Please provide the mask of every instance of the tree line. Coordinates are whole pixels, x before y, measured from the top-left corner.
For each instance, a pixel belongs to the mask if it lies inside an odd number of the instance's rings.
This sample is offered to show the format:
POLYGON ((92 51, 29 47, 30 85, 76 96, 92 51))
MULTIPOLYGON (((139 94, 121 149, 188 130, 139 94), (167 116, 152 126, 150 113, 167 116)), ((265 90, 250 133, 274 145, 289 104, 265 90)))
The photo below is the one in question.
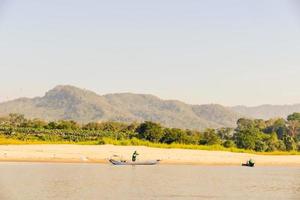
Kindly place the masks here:
POLYGON ((93 122, 82 124, 72 120, 62 120, 47 122, 40 119, 28 119, 20 114, 10 114, 9 116, 0 118, 0 135, 7 138, 13 138, 21 140, 65 141, 71 141, 75 142, 84 141, 101 141, 102 138, 107 137, 118 140, 123 139, 130 139, 135 138, 152 142, 170 144, 174 143, 183 144, 206 145, 221 145, 228 148, 235 147, 243 149, 254 150, 260 152, 285 151, 300 151, 300 113, 293 113, 285 119, 281 118, 267 120, 257 119, 250 119, 242 118, 238 120, 236 128, 222 128, 214 129, 210 128, 203 131, 164 127, 159 123, 148 121, 142 123, 134 122, 129 124, 125 123, 108 121, 106 122, 93 122))

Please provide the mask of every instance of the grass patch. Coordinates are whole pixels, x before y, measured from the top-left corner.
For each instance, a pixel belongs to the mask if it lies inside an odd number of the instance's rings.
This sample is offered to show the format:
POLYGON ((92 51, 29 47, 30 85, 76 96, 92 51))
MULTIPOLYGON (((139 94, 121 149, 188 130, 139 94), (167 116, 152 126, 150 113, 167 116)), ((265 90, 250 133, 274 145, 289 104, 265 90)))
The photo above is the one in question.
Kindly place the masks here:
POLYGON ((75 144, 75 142, 63 141, 50 141, 34 140, 28 140, 30 139, 23 140, 12 138, 8 138, 1 136, 0 137, 0 145, 22 145, 29 144, 27 145, 34 144, 75 144))
POLYGON ((136 138, 128 139, 124 139, 118 140, 110 138, 103 138, 98 141, 89 141, 77 142, 57 140, 58 141, 48 141, 28 139, 24 140, 17 139, 13 138, 8 138, 0 135, 0 145, 23 145, 46 144, 66 144, 89 145, 100 145, 109 144, 119 146, 143 146, 156 148, 175 149, 188 149, 195 150, 218 151, 222 151, 238 153, 247 153, 259 155, 300 155, 300 152, 295 151, 287 152, 283 151, 265 152, 256 152, 252 150, 248 150, 236 148, 235 147, 229 148, 224 147, 220 145, 212 145, 208 146, 204 145, 180 144, 176 143, 168 144, 158 143, 154 143, 147 141, 141 140, 136 138))

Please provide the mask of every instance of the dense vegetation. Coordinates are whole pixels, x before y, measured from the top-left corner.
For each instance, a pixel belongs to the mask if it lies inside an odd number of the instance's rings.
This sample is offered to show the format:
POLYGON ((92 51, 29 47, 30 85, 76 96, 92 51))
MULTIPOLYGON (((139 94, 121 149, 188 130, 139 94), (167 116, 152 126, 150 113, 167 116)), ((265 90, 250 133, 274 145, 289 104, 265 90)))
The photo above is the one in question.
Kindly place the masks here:
POLYGON ((129 124, 117 122, 92 122, 85 124, 80 124, 71 120, 64 120, 47 122, 39 119, 26 119, 24 115, 16 114, 10 114, 9 116, 0 118, 0 138, 13 141, 21 141, 53 143, 78 143, 83 142, 96 144, 113 143, 126 145, 127 144, 148 144, 146 143, 166 145, 171 144, 175 146, 179 144, 186 145, 191 145, 195 148, 200 145, 203 146, 217 146, 221 148, 236 148, 261 152, 288 151, 300 151, 300 113, 295 113, 288 116, 287 120, 281 118, 268 120, 254 119, 248 119, 242 118, 238 120, 236 129, 229 128, 211 129, 207 129, 201 132, 194 130, 186 130, 175 128, 166 128, 157 123, 149 121, 141 123, 131 123, 129 124), (123 141, 123 143, 117 143, 112 141, 123 141))

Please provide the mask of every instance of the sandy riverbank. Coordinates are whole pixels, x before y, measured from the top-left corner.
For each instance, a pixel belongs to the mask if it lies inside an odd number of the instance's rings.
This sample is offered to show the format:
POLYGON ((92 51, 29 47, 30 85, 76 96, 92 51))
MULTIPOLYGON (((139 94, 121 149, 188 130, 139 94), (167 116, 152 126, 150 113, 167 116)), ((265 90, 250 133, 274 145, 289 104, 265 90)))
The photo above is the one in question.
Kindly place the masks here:
POLYGON ((106 163, 111 156, 118 155, 125 159, 129 159, 133 151, 136 150, 140 153, 139 160, 147 160, 160 159, 162 164, 188 164, 211 165, 239 165, 244 161, 252 157, 256 161, 257 165, 264 166, 300 166, 300 156, 287 155, 283 156, 259 155, 255 155, 243 153, 235 153, 219 151, 188 150, 182 149, 166 149, 152 148, 140 146, 124 146, 102 145, 0 145, 0 161, 17 161, 40 162, 67 162, 106 163))

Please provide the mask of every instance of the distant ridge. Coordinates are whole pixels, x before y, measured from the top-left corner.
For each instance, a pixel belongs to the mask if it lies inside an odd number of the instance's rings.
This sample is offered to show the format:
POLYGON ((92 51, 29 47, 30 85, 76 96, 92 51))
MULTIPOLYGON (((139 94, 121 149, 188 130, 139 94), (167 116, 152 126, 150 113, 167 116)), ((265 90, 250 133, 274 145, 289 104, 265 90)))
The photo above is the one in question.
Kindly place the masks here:
POLYGON ((190 105, 180 101, 174 100, 163 100, 153 95, 145 94, 121 93, 103 95, 99 95, 94 92, 68 85, 59 85, 47 92, 43 97, 29 98, 21 98, 6 102, 0 103, 0 115, 6 115, 10 113, 21 113, 30 118, 40 118, 48 120, 70 119, 85 123, 92 121, 119 121, 123 122, 142 121, 149 120, 159 122, 165 126, 182 128, 195 129, 226 127, 235 127, 237 119, 241 117, 245 117, 266 119, 280 117, 286 118, 286 116, 294 112, 300 112, 300 104, 290 105, 265 105, 254 107, 239 106, 231 107, 225 107, 221 105, 214 104, 200 105, 190 105))
POLYGON ((237 106, 230 108, 234 111, 241 114, 242 115, 252 117, 254 118, 267 119, 279 117, 285 118, 290 114, 294 113, 295 112, 300 112, 300 104, 295 104, 293 105, 264 105, 253 107, 241 106, 237 106))
POLYGON ((153 95, 126 93, 99 95, 94 92, 68 85, 59 85, 47 92, 43 97, 29 98, 22 98, 2 103, 0 103, 0 115, 6 115, 10 113, 21 113, 30 118, 41 118, 47 120, 71 119, 79 122, 104 121, 108 120, 126 122, 151 120, 152 121, 159 122, 166 126, 173 127, 195 129, 202 129, 210 127, 234 127, 237 119, 241 116, 229 108, 214 104, 206 105, 191 105, 175 100, 163 100, 153 95))

